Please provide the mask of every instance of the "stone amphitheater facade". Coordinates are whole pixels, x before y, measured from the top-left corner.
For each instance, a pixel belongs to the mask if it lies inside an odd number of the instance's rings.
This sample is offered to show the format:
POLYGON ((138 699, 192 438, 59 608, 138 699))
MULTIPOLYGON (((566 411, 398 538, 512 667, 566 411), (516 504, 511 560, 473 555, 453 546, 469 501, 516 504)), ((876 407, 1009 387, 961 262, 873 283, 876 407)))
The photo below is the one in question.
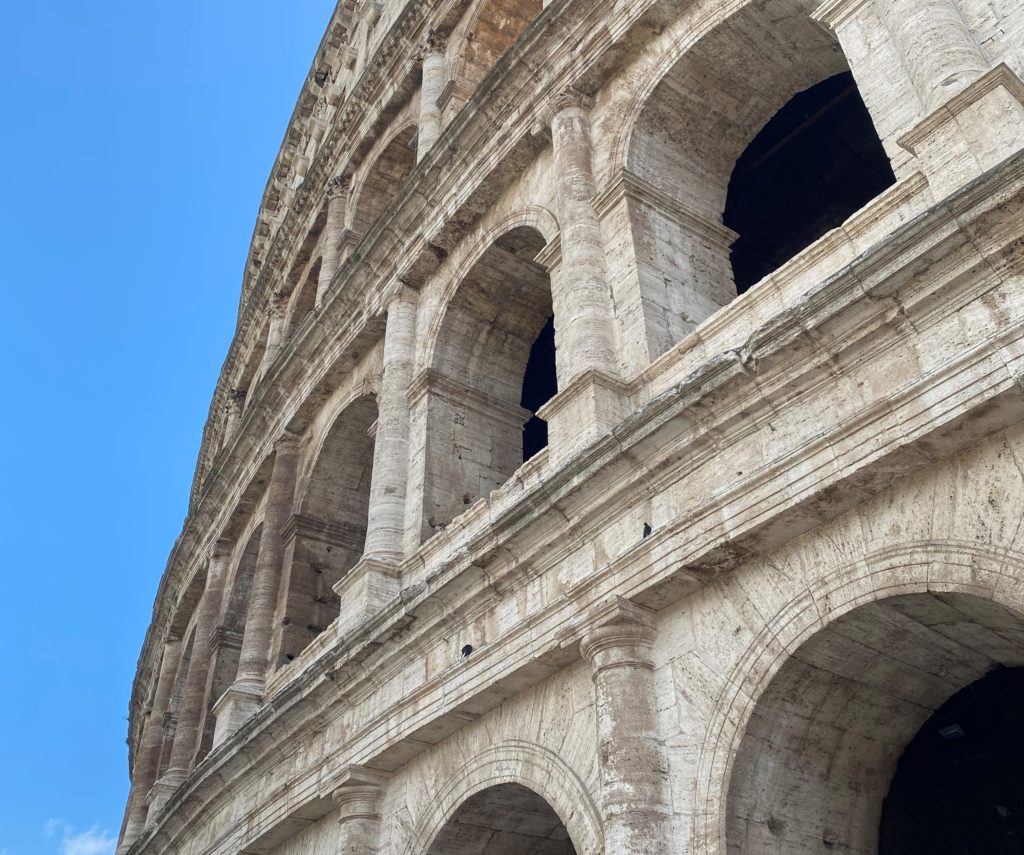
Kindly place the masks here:
POLYGON ((1024 665, 1024 2, 1015 0, 450 0, 346 0, 334 10, 266 187, 244 278, 236 333, 212 401, 186 520, 162 579, 132 692, 128 743, 132 781, 119 853, 433 855, 898 852, 899 834, 921 834, 913 811, 887 818, 906 746, 961 690, 1024 665), (761 246, 761 258, 741 262, 742 242, 761 246), (803 180, 792 164, 819 170, 803 180))

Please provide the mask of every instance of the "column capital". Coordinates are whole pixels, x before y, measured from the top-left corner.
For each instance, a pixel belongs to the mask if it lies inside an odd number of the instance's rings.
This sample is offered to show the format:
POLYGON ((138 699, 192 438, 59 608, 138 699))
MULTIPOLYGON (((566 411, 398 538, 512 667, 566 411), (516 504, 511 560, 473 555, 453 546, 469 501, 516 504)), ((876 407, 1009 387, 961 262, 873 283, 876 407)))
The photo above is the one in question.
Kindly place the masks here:
POLYGON ((331 794, 332 800, 339 809, 338 824, 361 819, 378 820, 380 816, 380 803, 386 790, 387 781, 391 778, 387 773, 361 766, 353 765, 345 768, 331 794))
POLYGON ((284 431, 281 436, 276 439, 273 444, 275 453, 280 454, 294 454, 298 452, 302 437, 289 431, 284 431))
POLYGON ((557 94, 554 98, 552 104, 556 114, 571 109, 576 109, 588 111, 593 107, 594 101, 593 95, 575 86, 569 86, 557 94))
POLYGON ((211 559, 224 559, 230 557, 235 545, 235 541, 231 538, 223 536, 215 541, 211 549, 210 556, 211 559))
POLYGON ((424 50, 428 53, 442 53, 446 51, 448 42, 448 31, 438 28, 432 28, 427 31, 423 40, 423 44, 424 50))
POLYGON ((351 175, 343 173, 330 178, 327 183, 325 193, 328 200, 339 198, 346 196, 351 186, 351 175))
POLYGON ((650 654, 656 639, 656 626, 654 613, 621 597, 616 597, 587 613, 577 630, 581 654, 591 663, 596 677, 599 671, 609 667, 624 666, 651 668, 653 664, 650 654))
POLYGON ((273 320, 281 319, 285 315, 291 294, 278 289, 272 292, 267 305, 267 317, 273 320))

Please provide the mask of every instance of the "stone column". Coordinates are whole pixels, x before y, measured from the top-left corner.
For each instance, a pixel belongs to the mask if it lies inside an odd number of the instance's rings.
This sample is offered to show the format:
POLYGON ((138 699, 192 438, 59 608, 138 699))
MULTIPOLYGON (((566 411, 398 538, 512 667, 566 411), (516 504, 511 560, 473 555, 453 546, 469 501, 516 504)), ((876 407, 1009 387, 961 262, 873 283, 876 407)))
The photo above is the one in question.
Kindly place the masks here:
POLYGON ((239 427, 244 409, 247 391, 243 389, 232 388, 228 395, 224 432, 221 447, 226 446, 236 434, 239 427))
POLYGON ((208 673, 211 659, 208 642, 217 622, 230 558, 231 542, 218 540, 208 564, 206 584, 198 609, 192 652, 184 686, 167 770, 157 783, 151 799, 151 812, 158 813, 172 794, 186 779, 193 766, 199 743, 199 728, 204 717, 208 673))
POLYGON ((268 329, 264 353, 259 372, 259 378, 262 379, 267 373, 274 362, 284 342, 284 334, 288 300, 286 296, 276 291, 271 297, 268 313, 268 329))
POLYGON ((386 774, 362 767, 349 767, 343 775, 343 783, 333 791, 332 797, 339 810, 338 822, 341 828, 339 855, 377 855, 379 831, 381 821, 380 806, 385 790, 386 774))
POLYGON ((422 65, 422 77, 420 95, 419 124, 417 148, 417 161, 422 160, 433 146, 441 132, 441 109, 438 102, 445 85, 445 67, 446 38, 436 31, 431 31, 428 35, 422 65))
POLYGON ((117 851, 121 855, 129 849, 145 829, 148 810, 148 795, 156 780, 163 737, 163 720, 171 695, 182 647, 180 638, 165 643, 152 707, 147 711, 133 769, 132 782, 126 812, 126 819, 117 851))
POLYGON ((560 343, 567 351, 564 365, 568 374, 559 385, 567 385, 580 375, 592 370, 613 377, 618 375, 613 336, 613 315, 605 274, 604 252, 599 219, 593 205, 596 189, 593 175, 590 125, 584 99, 571 93, 560 97, 551 123, 556 185, 556 201, 560 230, 562 269, 562 287, 566 296, 564 317, 556 317, 560 343))
POLYGON ((581 642, 581 651, 592 667, 596 693, 602 809, 605 828, 605 851, 619 855, 663 855, 667 852, 666 829, 668 806, 666 795, 667 766, 660 743, 652 659, 655 631, 652 613, 625 600, 617 600, 596 615, 581 642))
POLYGON ((329 180, 327 190, 327 219, 324 228, 322 260, 318 278, 315 304, 319 309, 330 283, 340 267, 342 258, 341 243, 345 230, 345 223, 350 185, 350 177, 339 175, 329 180))
POLYGON ((403 534, 405 526, 405 509, 410 421, 408 393, 412 378, 415 349, 415 331, 418 293, 404 286, 401 292, 390 301, 384 342, 383 365, 369 506, 370 510, 364 550, 367 556, 383 561, 400 562, 403 556, 403 534))
POLYGON ((955 0, 877 0, 882 17, 926 112, 930 112, 942 106, 987 70, 988 64, 981 50, 963 19, 955 0))
POLYGON ((594 206, 596 191, 593 174, 590 126, 585 99, 571 92, 558 98, 551 124, 554 155, 556 204, 560 230, 557 254, 553 246, 546 251, 546 257, 560 256, 556 276, 551 277, 558 355, 558 394, 537 413, 549 424, 548 458, 554 463, 567 458, 608 433, 628 412, 627 388, 620 382, 614 332, 614 314, 607 280, 603 241, 599 218, 594 206))
POLYGON ((333 588, 339 599, 339 632, 345 633, 355 628, 394 599, 400 591, 400 565, 405 555, 404 544, 407 487, 409 479, 410 413, 409 395, 414 361, 416 312, 418 296, 413 289, 404 287, 389 303, 384 343, 383 368, 374 446, 374 457, 364 551, 360 560, 333 588))
POLYGON ((216 721, 214 744, 219 745, 233 734, 256 710, 262 701, 267 676, 284 551, 283 529, 291 514, 295 486, 299 438, 287 433, 275 443, 275 458, 269 486, 261 538, 251 588, 235 681, 218 702, 215 709, 216 721))

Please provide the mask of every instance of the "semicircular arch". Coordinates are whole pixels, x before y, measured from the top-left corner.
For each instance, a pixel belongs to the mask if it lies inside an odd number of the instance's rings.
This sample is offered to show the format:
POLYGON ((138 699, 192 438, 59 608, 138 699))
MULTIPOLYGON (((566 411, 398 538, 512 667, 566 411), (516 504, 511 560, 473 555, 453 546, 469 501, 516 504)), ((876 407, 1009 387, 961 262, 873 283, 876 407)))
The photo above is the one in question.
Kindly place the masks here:
POLYGON ((579 855, 600 855, 603 851, 603 830, 597 805, 583 781, 568 764, 552 751, 537 744, 519 740, 506 740, 488 748, 473 758, 444 784, 414 827, 404 851, 405 855, 419 855, 427 850, 459 808, 470 798, 488 788, 504 784, 518 784, 532 791, 544 799, 563 822, 579 855))
POLYGON ((446 308, 451 304, 460 288, 474 268, 497 241, 518 229, 532 229, 540 235, 547 245, 560 235, 559 221, 547 207, 540 205, 529 205, 512 211, 482 231, 472 240, 466 253, 446 279, 444 287, 437 299, 441 309, 436 312, 429 322, 423 348, 423 365, 432 365, 437 344, 446 315, 446 308))
POLYGON ((762 631, 754 637, 722 684, 726 687, 717 699, 708 722, 697 763, 692 850, 696 855, 724 855, 726 849, 729 791, 734 761, 758 702, 782 668, 806 641, 858 607, 908 594, 965 594, 984 599, 1024 615, 1024 592, 1018 582, 1024 572, 1024 554, 965 543, 912 542, 884 548, 823 576, 765 620, 762 631))

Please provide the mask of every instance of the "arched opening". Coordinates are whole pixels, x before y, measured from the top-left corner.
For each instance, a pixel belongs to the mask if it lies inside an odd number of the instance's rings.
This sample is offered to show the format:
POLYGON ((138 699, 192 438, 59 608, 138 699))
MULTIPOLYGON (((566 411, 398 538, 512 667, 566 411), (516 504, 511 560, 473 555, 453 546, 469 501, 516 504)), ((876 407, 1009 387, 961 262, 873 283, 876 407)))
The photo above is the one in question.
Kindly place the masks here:
POLYGON ((291 339, 299 325, 314 310, 322 258, 318 257, 308 266, 305 276, 293 291, 288 310, 288 319, 286 335, 286 340, 291 339))
POLYGON ((226 591, 218 626, 209 642, 211 662, 208 674, 207 707, 203 715, 200 744, 197 754, 197 762, 203 759, 212 749, 215 729, 215 717, 212 711, 215 704, 233 683, 237 674, 240 650, 246 622, 250 595, 262 533, 262 522, 251 533, 239 558, 226 591))
POLYGON ((490 787, 467 799, 444 826, 427 851, 427 855, 549 855, 576 855, 576 850, 562 821, 545 799, 522 785, 509 783, 490 787))
POLYGON ((519 37, 543 9, 542 0, 484 0, 477 10, 471 22, 455 64, 454 87, 460 103, 470 96, 478 84, 508 51, 519 37))
POLYGON ((628 337, 642 338, 652 359, 665 352, 743 290, 766 269, 771 270, 852 213, 887 183, 885 156, 862 106, 839 43, 810 17, 818 0, 757 0, 740 9, 689 47, 653 88, 632 128, 626 162, 624 188, 635 241, 637 307, 627 321, 643 328, 625 330, 628 337), (853 192, 849 185, 862 167, 878 180, 853 192), (746 262, 746 247, 760 247, 767 260, 746 262), (731 251, 739 237, 737 275, 734 281, 731 251), (811 163, 799 162, 809 148, 811 163))
POLYGON ((896 182, 895 174, 850 72, 843 72, 827 79, 794 96, 760 131, 736 163, 730 182, 723 223, 740 235, 732 247, 732 263, 737 293, 741 293, 819 239, 896 182))
POLYGON ((535 413, 557 390, 551 290, 548 272, 534 259, 546 243, 540 232, 528 227, 515 228, 494 242, 470 270, 445 310, 430 366, 426 463, 426 535, 449 522, 471 504, 505 482, 524 461, 546 445, 546 426, 535 413))
POLYGON ((280 665, 292 660, 339 615, 339 600, 333 586, 361 559, 365 543, 373 462, 377 405, 373 396, 364 396, 351 403, 334 421, 321 447, 298 504, 298 509, 285 528, 284 573, 281 584, 283 600, 272 661, 280 665))
MULTIPOLYGON (((803 643, 784 663, 758 699, 738 749, 731 772, 726 821, 727 851, 747 855, 836 851, 874 855, 879 852, 879 831, 887 792, 886 828, 902 834, 915 828, 922 836, 907 848, 887 849, 882 852, 962 852, 966 850, 926 849, 919 814, 901 798, 903 773, 896 774, 900 758, 924 726, 924 740, 932 739, 937 731, 926 722, 949 701, 958 712, 964 705, 953 697, 998 669, 1024 666, 1024 620, 1019 614, 989 600, 965 594, 925 593, 898 596, 864 605, 840 617, 803 643)), ((962 817, 975 816, 962 786, 947 793, 956 803, 944 807, 962 817)), ((926 822, 937 821, 938 805, 932 803, 926 822)), ((990 793, 1000 791, 1001 782, 989 779, 990 793)), ((971 840, 982 831, 964 828, 971 840)), ((999 774, 990 765, 982 776, 999 774)), ((1020 851, 990 848, 976 851, 1020 851)))
POLYGON ((1024 724, 1024 668, 998 668, 954 695, 930 717, 904 751, 883 807, 878 855, 923 852, 939 855, 990 855, 994 853, 1024 853, 1024 724))
POLYGON ((415 125, 410 125, 394 136, 370 167, 359 186, 351 227, 357 239, 361 239, 376 221, 397 193, 416 165, 417 129, 415 125))

